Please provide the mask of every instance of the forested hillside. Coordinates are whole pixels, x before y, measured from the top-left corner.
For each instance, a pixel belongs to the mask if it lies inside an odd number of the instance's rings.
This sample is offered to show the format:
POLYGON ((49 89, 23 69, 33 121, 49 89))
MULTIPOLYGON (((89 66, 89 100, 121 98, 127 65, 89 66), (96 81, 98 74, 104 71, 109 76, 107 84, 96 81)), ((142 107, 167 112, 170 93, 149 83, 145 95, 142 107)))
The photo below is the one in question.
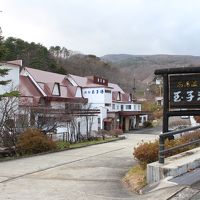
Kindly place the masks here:
POLYGON ((10 37, 5 40, 2 40, 2 44, 6 51, 1 51, 2 54, 1 61, 6 61, 18 59, 23 59, 23 66, 27 66, 43 70, 65 74, 69 73, 82 76, 96 75, 101 76, 108 79, 113 82, 120 84, 122 88, 126 89, 131 91, 133 81, 131 82, 126 80, 130 77, 129 73, 128 75, 122 70, 109 63, 102 60, 94 55, 85 55, 71 51, 64 47, 57 46, 53 46, 48 49, 44 46, 40 44, 37 44, 33 42, 29 43, 17 38, 10 37))
POLYGON ((200 57, 196 56, 187 56, 165 55, 157 55, 147 56, 137 55, 139 56, 124 54, 106 55, 101 58, 94 55, 86 55, 75 52, 64 47, 57 46, 53 46, 48 49, 44 46, 33 42, 29 43, 18 38, 10 37, 4 40, 1 36, 0 41, 0 61, 6 61, 18 59, 23 59, 23 65, 43 70, 64 74, 73 74, 82 76, 97 75, 108 79, 112 82, 119 84, 124 90, 131 92, 134 85, 134 78, 136 81, 136 88, 139 93, 142 94, 148 83, 152 81, 154 77, 154 69, 173 67, 192 66, 200 66, 200 57))
POLYGON ((200 58, 199 56, 177 55, 138 55, 116 54, 112 54, 110 55, 106 55, 102 57, 102 60, 112 63, 117 67, 126 71, 129 71, 130 73, 134 73, 134 76, 138 78, 136 79, 142 83, 140 84, 145 84, 151 82, 154 76, 154 71, 157 69, 164 68, 183 67, 196 66, 200 66, 200 58))

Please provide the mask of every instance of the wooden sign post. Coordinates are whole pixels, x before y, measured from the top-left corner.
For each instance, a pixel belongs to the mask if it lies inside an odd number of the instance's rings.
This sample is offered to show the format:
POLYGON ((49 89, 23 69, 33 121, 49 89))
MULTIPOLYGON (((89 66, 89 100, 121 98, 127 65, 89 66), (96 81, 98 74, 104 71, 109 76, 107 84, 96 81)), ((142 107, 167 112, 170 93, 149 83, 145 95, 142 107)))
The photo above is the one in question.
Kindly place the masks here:
MULTIPOLYGON (((163 127, 162 132, 164 133, 169 131, 169 116, 191 116, 200 115, 200 67, 183 67, 181 68, 172 68, 155 70, 155 75, 161 75, 163 78, 163 87, 164 91, 163 96, 163 127)), ((160 151, 164 150, 164 138, 160 136, 160 151)), ((159 162, 164 164, 164 155, 159 155, 159 162)))

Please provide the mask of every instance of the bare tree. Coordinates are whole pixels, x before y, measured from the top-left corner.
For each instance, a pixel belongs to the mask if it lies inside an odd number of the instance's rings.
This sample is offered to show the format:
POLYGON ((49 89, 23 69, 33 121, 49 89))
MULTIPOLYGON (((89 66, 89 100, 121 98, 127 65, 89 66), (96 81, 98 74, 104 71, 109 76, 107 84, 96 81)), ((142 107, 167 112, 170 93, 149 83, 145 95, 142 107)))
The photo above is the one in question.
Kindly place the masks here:
POLYGON ((16 117, 18 106, 18 97, 2 97, 0 103, 0 140, 2 145, 5 146, 9 147, 17 145, 16 144, 17 135, 18 133, 15 124, 16 117))
POLYGON ((92 108, 92 105, 90 104, 85 104, 82 110, 82 112, 86 122, 86 135, 87 139, 90 139, 91 137, 92 127, 94 122, 94 118, 99 110, 92 108))

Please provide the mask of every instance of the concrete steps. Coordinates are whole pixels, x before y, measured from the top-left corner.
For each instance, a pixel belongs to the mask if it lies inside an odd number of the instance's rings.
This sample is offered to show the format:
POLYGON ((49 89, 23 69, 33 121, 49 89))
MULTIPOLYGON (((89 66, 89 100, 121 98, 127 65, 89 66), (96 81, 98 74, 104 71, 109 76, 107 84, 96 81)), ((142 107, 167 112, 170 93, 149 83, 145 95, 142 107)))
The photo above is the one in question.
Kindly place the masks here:
POLYGON ((188 172, 196 168, 200 167, 200 147, 198 148, 192 149, 192 150, 181 153, 174 156, 169 157, 165 159, 165 164, 161 164, 157 162, 151 163, 147 165, 147 183, 150 184, 154 183, 166 178, 167 177, 176 177, 188 172))

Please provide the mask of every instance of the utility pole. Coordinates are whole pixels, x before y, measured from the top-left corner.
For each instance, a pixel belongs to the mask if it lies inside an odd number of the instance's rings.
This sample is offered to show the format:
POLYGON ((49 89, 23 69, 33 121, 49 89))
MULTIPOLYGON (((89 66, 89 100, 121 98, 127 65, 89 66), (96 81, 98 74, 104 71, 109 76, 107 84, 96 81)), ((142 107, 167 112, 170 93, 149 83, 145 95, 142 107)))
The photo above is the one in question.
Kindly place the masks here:
POLYGON ((135 95, 136 88, 135 81, 135 76, 134 78, 133 82, 134 80, 133 87, 133 94, 135 95))
POLYGON ((135 76, 133 79, 133 86, 132 90, 133 88, 132 100, 136 100, 136 94, 135 96, 136 90, 136 85, 135 76))

